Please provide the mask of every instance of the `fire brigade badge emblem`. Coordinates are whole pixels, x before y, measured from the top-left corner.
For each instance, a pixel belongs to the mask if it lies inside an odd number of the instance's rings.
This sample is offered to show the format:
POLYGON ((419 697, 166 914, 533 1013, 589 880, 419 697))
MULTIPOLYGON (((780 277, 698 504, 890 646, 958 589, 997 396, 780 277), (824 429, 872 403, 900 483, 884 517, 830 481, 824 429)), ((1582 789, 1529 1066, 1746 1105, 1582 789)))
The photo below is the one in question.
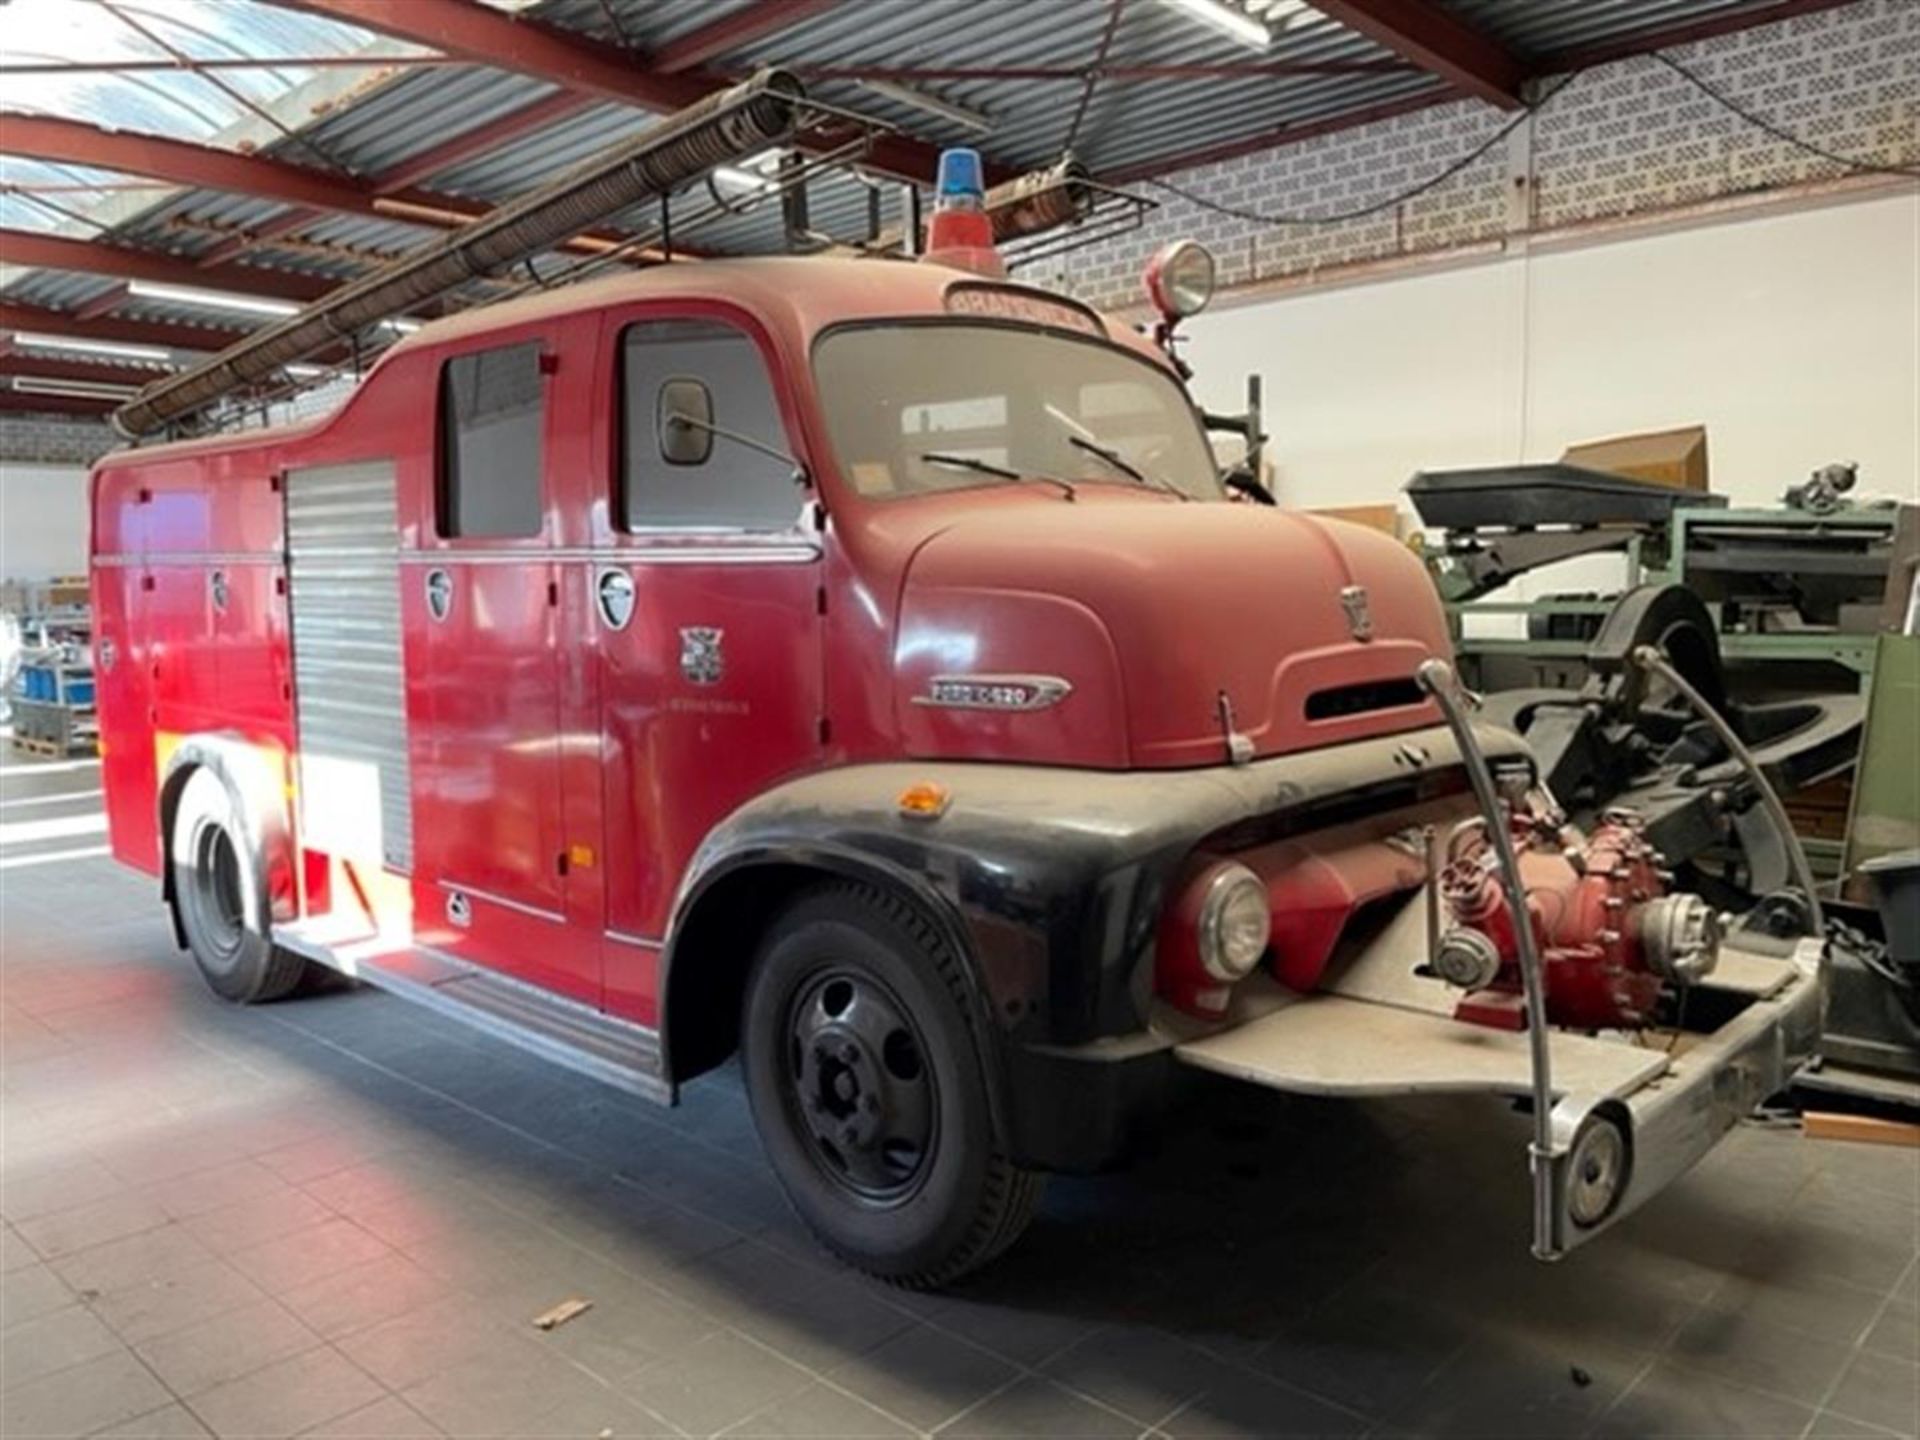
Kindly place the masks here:
POLYGON ((597 583, 597 599, 603 621, 612 630, 623 630, 631 620, 635 606, 635 591, 631 575, 623 569, 609 569, 601 573, 597 583))
POLYGON ((437 622, 445 620, 450 612, 453 596, 451 576, 446 570, 436 569, 429 572, 425 581, 425 597, 430 617, 437 622))
POLYGON ((1368 593, 1365 587, 1360 585, 1349 585, 1342 589, 1339 596, 1352 637, 1359 642, 1371 639, 1373 631, 1368 593))
POLYGON ((724 657, 722 647, 722 629, 709 627, 687 627, 680 630, 681 643, 680 664, 683 675, 694 684, 709 685, 718 683, 724 675, 724 657))

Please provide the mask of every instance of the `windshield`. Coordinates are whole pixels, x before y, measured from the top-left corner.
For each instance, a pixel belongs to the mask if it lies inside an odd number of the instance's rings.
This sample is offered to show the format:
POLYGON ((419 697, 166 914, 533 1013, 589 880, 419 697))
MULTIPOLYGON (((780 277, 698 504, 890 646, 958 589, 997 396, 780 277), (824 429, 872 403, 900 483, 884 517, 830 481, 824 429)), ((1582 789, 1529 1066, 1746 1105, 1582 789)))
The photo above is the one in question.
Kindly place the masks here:
POLYGON ((1039 478, 1076 483, 1095 481, 1175 490, 1193 499, 1221 499, 1223 492, 1195 413, 1175 381, 1148 362, 1106 343, 1006 326, 942 322, 851 327, 831 332, 816 345, 815 370, 827 423, 843 476, 864 496, 885 498, 1039 478))

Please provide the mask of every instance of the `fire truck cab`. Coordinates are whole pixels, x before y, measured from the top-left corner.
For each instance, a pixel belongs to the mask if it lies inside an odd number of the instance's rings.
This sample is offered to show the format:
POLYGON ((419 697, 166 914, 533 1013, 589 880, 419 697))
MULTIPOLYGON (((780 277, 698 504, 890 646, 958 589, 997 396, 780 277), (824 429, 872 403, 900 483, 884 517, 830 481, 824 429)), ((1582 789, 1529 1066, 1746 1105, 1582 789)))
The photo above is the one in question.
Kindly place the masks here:
POLYGON ((114 854, 159 879, 179 937, 217 992, 241 1002, 283 997, 315 962, 381 985, 657 1101, 736 1055, 771 1162, 802 1216, 837 1254, 902 1284, 944 1284, 1017 1238, 1048 1171, 1098 1168, 1120 1157, 1187 1064, 1319 1095, 1435 1090, 1549 1097, 1552 1135, 1534 1151, 1537 1251, 1556 1255, 1634 1208, 1778 1085, 1816 1018, 1811 953, 1741 956, 1696 909, 1671 904, 1628 816, 1605 838, 1561 834, 1516 737, 1482 727, 1473 737, 1509 808, 1489 821, 1456 732, 1417 675, 1450 648, 1442 609, 1417 559, 1386 535, 1238 499, 1222 483, 1175 364, 1131 328, 1054 294, 937 265, 790 258, 666 265, 451 317, 395 345, 338 411, 313 423, 126 450, 99 462, 92 491, 100 720, 114 854), (1556 992, 1550 1090, 1516 1002, 1514 931, 1531 927, 1556 992), (1516 921, 1491 888, 1490 831, 1507 825, 1555 907, 1516 921), (1684 1046, 1637 1045, 1679 989, 1693 994, 1684 1046))

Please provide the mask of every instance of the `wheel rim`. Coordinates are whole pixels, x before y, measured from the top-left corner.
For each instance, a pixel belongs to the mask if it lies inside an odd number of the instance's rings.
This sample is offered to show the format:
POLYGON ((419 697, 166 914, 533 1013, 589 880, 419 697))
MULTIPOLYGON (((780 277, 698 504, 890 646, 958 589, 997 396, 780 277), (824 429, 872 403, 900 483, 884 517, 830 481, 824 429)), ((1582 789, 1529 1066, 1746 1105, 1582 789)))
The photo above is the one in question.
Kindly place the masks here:
POLYGON ((799 987, 788 1013, 786 1087, 797 1130, 820 1172, 839 1188, 866 1204, 895 1205, 917 1191, 929 1166, 937 1131, 937 1090, 926 1047, 904 1004, 873 977, 851 969, 833 968, 814 975, 799 987))
POLYGON ((240 953, 246 933, 242 869, 232 838, 223 826, 210 824, 203 827, 196 840, 190 886, 194 911, 211 960, 229 964, 240 953))

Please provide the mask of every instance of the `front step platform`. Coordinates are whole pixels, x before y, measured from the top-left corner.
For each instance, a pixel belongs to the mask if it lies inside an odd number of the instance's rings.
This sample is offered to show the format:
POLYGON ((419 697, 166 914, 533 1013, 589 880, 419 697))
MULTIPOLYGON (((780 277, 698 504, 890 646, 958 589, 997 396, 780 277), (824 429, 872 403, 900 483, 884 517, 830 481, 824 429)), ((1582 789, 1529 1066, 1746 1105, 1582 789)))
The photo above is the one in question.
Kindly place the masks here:
POLYGON ((674 1088, 665 1078, 657 1033, 404 939, 374 934, 347 935, 318 922, 274 927, 273 942, 317 963, 431 1009, 558 1064, 661 1104, 674 1103, 674 1088))

